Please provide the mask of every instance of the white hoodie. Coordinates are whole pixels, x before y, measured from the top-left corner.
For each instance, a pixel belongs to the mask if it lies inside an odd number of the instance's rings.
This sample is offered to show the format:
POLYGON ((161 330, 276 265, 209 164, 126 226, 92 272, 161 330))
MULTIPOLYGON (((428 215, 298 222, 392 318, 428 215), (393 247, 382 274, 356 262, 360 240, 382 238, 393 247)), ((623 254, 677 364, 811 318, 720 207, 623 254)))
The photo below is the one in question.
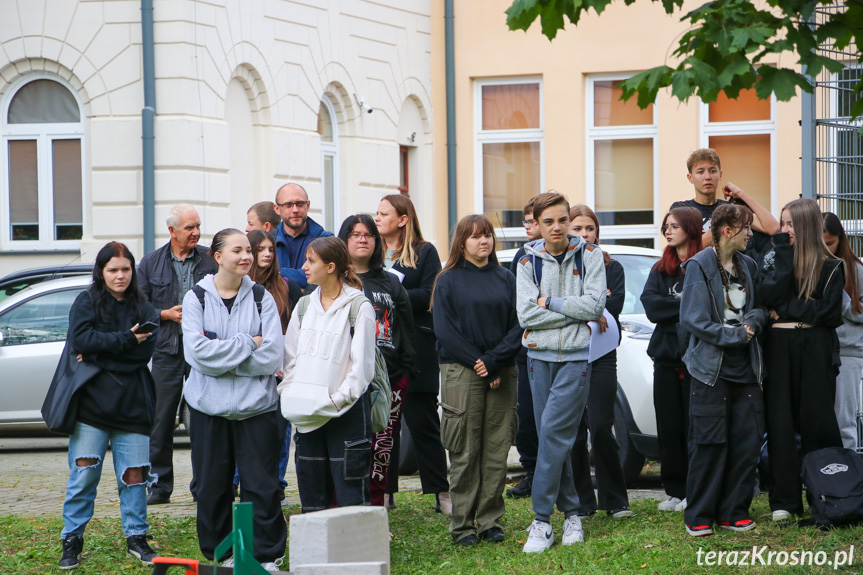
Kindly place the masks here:
POLYGON ((281 398, 282 415, 294 424, 298 432, 307 433, 320 428, 330 420, 345 413, 367 389, 374 375, 375 363, 375 315, 372 305, 367 302, 360 306, 352 340, 350 333, 350 309, 352 300, 363 295, 361 291, 344 284, 341 293, 326 312, 321 305, 320 286, 310 295, 310 302, 300 326, 298 314, 292 314, 285 338, 285 363, 283 380, 278 387, 281 398))

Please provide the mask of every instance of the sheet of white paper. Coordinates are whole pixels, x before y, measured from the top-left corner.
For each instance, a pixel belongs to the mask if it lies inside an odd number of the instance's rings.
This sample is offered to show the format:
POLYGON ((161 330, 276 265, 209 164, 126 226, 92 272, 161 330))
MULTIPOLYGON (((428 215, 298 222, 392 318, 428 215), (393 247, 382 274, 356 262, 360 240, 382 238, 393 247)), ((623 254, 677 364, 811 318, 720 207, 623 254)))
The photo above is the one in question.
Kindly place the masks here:
POLYGON ((618 347, 620 339, 617 323, 607 309, 603 311, 603 316, 607 319, 608 328, 604 333, 600 333, 600 329, 598 321, 593 321, 587 322, 591 330, 591 334, 588 361, 592 362, 602 357, 618 347))
POLYGON ((395 269, 391 268, 386 270, 388 271, 388 272, 394 275, 399 279, 400 283, 404 283, 403 282, 405 275, 401 272, 395 269))

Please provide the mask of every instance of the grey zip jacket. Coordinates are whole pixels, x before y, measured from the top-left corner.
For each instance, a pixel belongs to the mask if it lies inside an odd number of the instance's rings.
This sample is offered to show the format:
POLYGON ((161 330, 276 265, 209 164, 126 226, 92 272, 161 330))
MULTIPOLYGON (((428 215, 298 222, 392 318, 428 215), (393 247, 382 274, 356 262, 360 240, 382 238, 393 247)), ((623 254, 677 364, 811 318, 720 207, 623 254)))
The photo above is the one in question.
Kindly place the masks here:
MULTIPOLYGON (((840 356, 857 357, 863 357, 863 313, 858 313, 853 310, 850 299, 846 301, 843 300, 842 311, 843 325, 836 328, 836 332, 840 343, 840 356)), ((855 264, 853 272, 856 274, 857 283, 858 297, 863 302, 863 264, 855 264)), ((852 271, 846 269, 846 274, 852 273, 852 271)))
POLYGON ((517 313, 520 325, 525 329, 521 344, 527 349, 529 358, 550 362, 587 361, 590 341, 590 331, 586 321, 597 320, 603 313, 606 300, 606 277, 603 252, 596 246, 587 243, 579 236, 569 235, 569 245, 562 265, 546 251, 544 238, 525 244, 525 255, 517 264, 517 313), (536 286, 534 268, 531 257, 542 259, 542 271, 541 286, 536 286), (576 268, 575 256, 579 249, 582 253, 583 279, 576 268), (537 306, 538 297, 550 297, 550 309, 537 306))
MULTIPOLYGON (((744 325, 736 326, 724 324, 724 291, 715 253, 712 247, 701 251, 682 264, 685 271, 684 287, 681 299, 680 323, 690 334, 688 347, 683 357, 683 361, 692 377, 711 386, 715 384, 720 372, 725 348, 747 345, 747 333, 744 325)), ((744 309, 744 323, 750 326, 756 335, 760 334, 767 318, 766 313, 757 300, 755 282, 758 272, 754 260, 737 251, 736 256, 741 257, 745 268, 748 295, 744 309)), ((748 343, 752 368, 760 385, 764 379, 763 356, 757 336, 748 343)))
POLYGON ((197 283, 205 290, 205 308, 202 314, 202 307, 194 291, 190 290, 184 297, 182 326, 185 358, 192 368, 183 390, 189 407, 206 414, 234 420, 240 420, 278 409, 279 403, 275 373, 282 368, 284 340, 276 304, 271 294, 265 291, 260 315, 257 310, 252 290, 253 281, 248 276, 244 277, 230 314, 216 288, 211 274, 197 283), (205 330, 216 335, 217 339, 212 340, 202 335, 205 330), (254 334, 264 338, 259 348, 253 339, 254 334))

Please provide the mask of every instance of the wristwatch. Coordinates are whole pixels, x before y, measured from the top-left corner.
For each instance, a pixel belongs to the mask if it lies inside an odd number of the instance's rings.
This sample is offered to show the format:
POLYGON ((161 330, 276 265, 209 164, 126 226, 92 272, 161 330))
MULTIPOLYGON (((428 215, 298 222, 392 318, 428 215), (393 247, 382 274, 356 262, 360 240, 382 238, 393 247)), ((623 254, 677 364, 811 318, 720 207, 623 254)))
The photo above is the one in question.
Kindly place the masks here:
POLYGON ((545 309, 550 309, 550 303, 551 299, 550 297, 546 297, 545 305, 545 309))

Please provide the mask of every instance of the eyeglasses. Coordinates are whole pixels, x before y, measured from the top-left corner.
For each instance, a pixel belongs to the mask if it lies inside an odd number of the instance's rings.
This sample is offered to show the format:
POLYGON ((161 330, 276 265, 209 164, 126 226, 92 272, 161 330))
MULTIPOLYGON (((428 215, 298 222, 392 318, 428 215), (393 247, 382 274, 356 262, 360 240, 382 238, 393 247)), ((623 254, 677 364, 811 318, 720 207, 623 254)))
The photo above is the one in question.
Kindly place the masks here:
POLYGON ((661 232, 664 234, 668 231, 669 227, 672 231, 676 231, 680 230, 680 226, 677 224, 672 224, 668 225, 663 225, 661 228, 661 232))
POLYGON ((535 224, 535 220, 523 220, 522 224, 523 224, 524 227, 526 227, 530 225, 534 225, 535 224))
POLYGON ((276 203, 277 206, 289 209, 291 209, 295 206, 299 208, 305 207, 310 201, 297 201, 295 202, 276 203))
POLYGON ((363 240, 370 241, 374 239, 374 235, 370 234, 364 234, 355 232, 348 235, 349 238, 356 241, 363 240))

